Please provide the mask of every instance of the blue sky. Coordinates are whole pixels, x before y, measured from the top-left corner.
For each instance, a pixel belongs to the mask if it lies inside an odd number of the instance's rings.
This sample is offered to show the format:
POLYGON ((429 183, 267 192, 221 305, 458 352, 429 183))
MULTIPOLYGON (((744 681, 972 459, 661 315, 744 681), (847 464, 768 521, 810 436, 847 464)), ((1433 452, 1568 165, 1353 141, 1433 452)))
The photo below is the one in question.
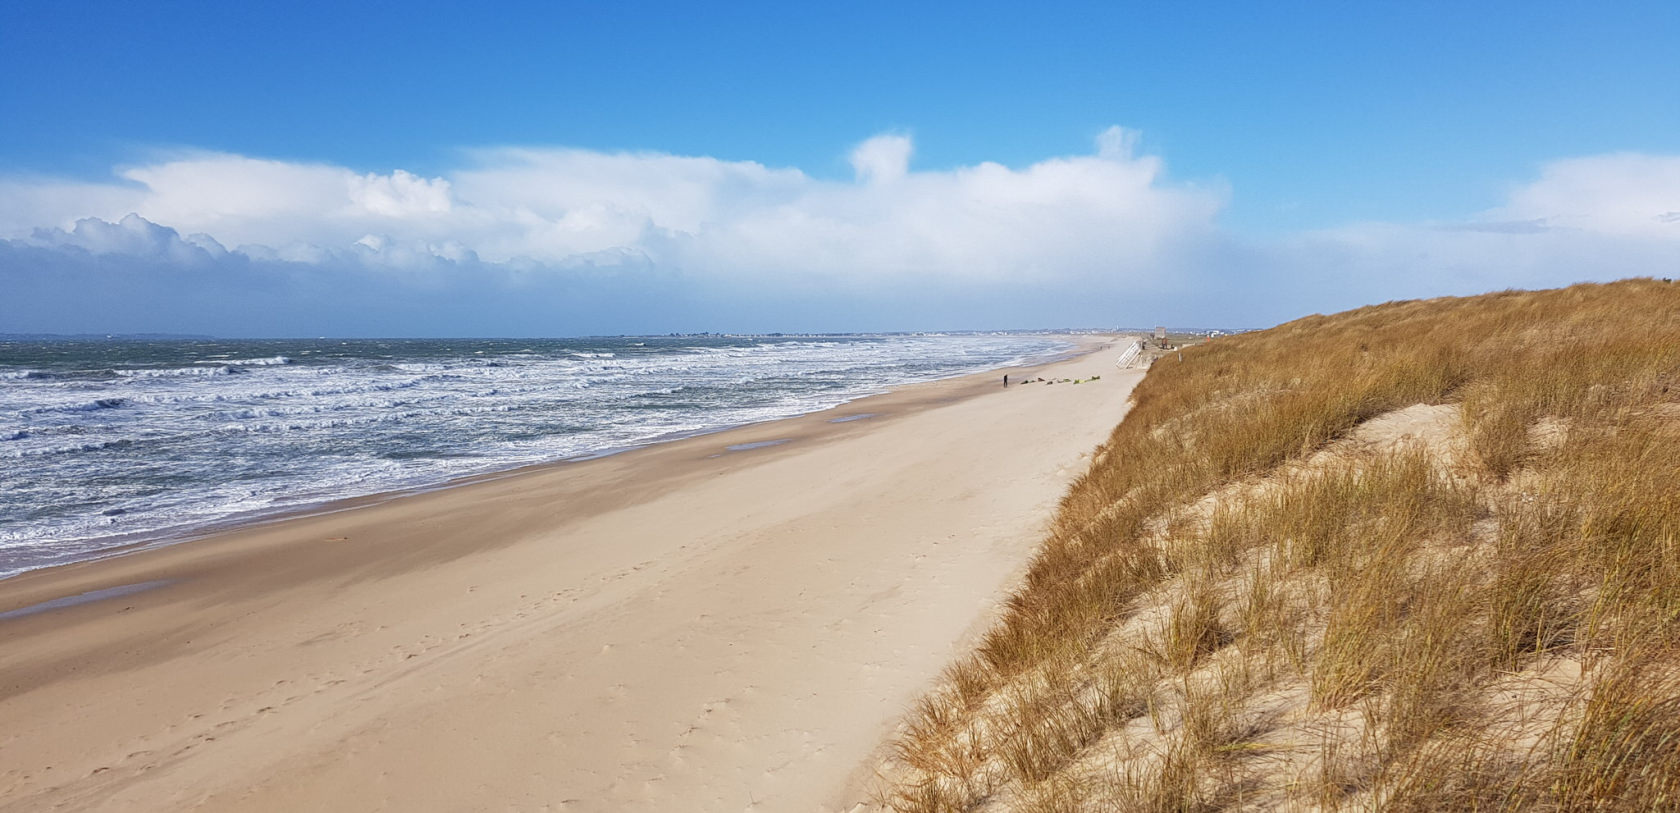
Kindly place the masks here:
MULTIPOLYGON (((825 328, 1020 326, 1100 317, 1098 310, 1059 311, 1055 298, 1099 287, 1116 322, 1170 315, 1194 323, 1257 324, 1370 300, 1660 272, 1676 260, 1672 162, 1680 152, 1680 3, 1058 4, 496 4, 386 3, 188 4, 13 2, 0 36, 0 186, 13 205, 0 204, 0 277, 39 292, 50 308, 0 309, 0 328, 232 327, 249 320, 157 311, 115 319, 121 303, 80 310, 41 268, 74 265, 86 276, 204 261, 158 248, 169 234, 114 245, 77 220, 117 224, 130 212, 177 237, 207 235, 211 263, 243 263, 254 287, 272 276, 356 279, 348 288, 426 299, 412 280, 372 280, 364 253, 412 244, 446 275, 537 276, 546 297, 576 282, 579 264, 635 277, 585 319, 519 322, 516 333, 648 328, 627 292, 665 277, 703 313, 671 328, 800 329, 772 317, 795 312, 825 328), (447 181, 442 199, 377 209, 391 228, 305 217, 318 198, 261 214, 223 198, 182 199, 205 175, 182 175, 172 192, 128 172, 216 158, 203 171, 282 198, 307 184, 276 179, 292 169, 333 167, 350 176, 425 182, 447 181), (998 250, 1001 265, 964 277, 977 258, 944 249, 968 233, 1006 227, 1062 245, 1091 236, 1087 251, 998 250), (1028 171, 1061 158, 1098 155, 1118 131, 1126 147, 1107 156, 1147 173, 1094 190, 1028 171), (519 176, 542 166, 547 184, 598 191, 542 203, 462 175, 497 167, 519 176), (514 240, 484 221, 529 216, 576 236, 604 200, 615 222, 603 238, 554 242, 529 229, 514 240), (877 138, 901 140, 907 162, 885 141, 889 174, 919 185, 914 193, 867 193, 856 150, 877 138), (674 190, 661 163, 620 166, 624 154, 716 161, 674 190), (765 229, 795 235, 790 206, 817 246, 808 271, 792 246, 762 251, 765 229), (1521 245, 1474 244, 1465 234, 1512 233, 1507 220, 1553 232, 1521 245), (1008 211, 975 213, 960 223, 915 219, 974 200, 976 193, 1008 211), (999 188, 964 175, 991 162, 1020 174, 999 188), (723 306, 733 291, 769 299, 759 308, 723 306), (690 211, 664 212, 668 199, 706 200, 690 211), (1578 277, 1546 256, 1579 258, 1578 277), (799 178, 759 177, 753 166, 799 178)), ((424 302, 381 323, 396 331, 443 333, 498 324, 424 302)), ((355 331, 354 322, 301 319, 308 301, 333 289, 323 278, 288 301, 300 321, 277 316, 264 329, 355 331)), ((223 306, 238 311, 239 284, 222 280, 223 306)))

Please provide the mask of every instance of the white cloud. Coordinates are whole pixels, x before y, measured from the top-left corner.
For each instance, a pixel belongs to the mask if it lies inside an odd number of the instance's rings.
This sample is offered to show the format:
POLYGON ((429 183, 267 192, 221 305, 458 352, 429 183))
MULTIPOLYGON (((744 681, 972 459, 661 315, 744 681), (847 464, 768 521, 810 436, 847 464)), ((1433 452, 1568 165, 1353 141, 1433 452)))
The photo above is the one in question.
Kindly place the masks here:
POLYGON ((373 173, 350 178, 349 196, 353 205, 370 214, 395 218, 448 212, 452 207, 450 183, 442 178, 424 179, 402 170, 395 170, 392 174, 383 176, 373 173))
POLYGON ((1115 125, 1106 129, 1097 137, 1098 153, 1099 157, 1119 161, 1131 160, 1142 137, 1138 131, 1115 125))
POLYGON ((1550 228, 1573 229, 1612 235, 1680 240, 1680 156, 1658 156, 1628 153, 1562 159, 1545 164, 1538 179, 1513 190, 1506 204, 1486 214, 1486 220, 1530 223, 1550 228))
POLYGON ((92 217, 79 220, 69 230, 41 229, 33 233, 31 242, 48 247, 78 249, 95 255, 116 254, 182 263, 201 263, 226 255, 226 249, 207 235, 198 234, 183 239, 176 230, 158 225, 136 215, 129 214, 115 223, 92 217))
POLYGON ((910 136, 898 134, 883 134, 868 139, 854 148, 850 156, 850 161, 859 182, 866 183, 889 183, 903 178, 908 172, 909 160, 913 151, 913 144, 910 136))
POLYGON ((127 214, 136 212, 146 199, 146 191, 136 186, 113 183, 80 182, 46 177, 23 176, 10 178, 0 177, 0 239, 14 238, 26 235, 37 228, 71 229, 78 219, 94 216, 115 223, 127 214))
POLYGON ((569 149, 498 148, 471 152, 469 166, 429 179, 399 169, 387 174, 222 154, 199 154, 123 169, 120 184, 11 183, 18 205, 1 213, 0 236, 16 236, 41 227, 69 228, 68 220, 95 217, 114 222, 131 213, 185 233, 202 233, 253 256, 324 257, 349 253, 385 259, 474 256, 490 262, 522 261, 560 265, 610 256, 632 257, 691 273, 864 278, 892 275, 994 279, 1007 276, 1054 278, 1139 267, 1170 241, 1209 227, 1226 198, 1222 186, 1171 185, 1155 157, 1132 155, 1132 137, 1116 128, 1101 136, 1098 154, 1049 159, 1017 170, 990 163, 939 171, 909 172, 912 139, 899 133, 875 136, 852 150, 857 183, 814 179, 795 169, 774 169, 752 162, 651 153, 607 153, 569 149))
MULTIPOLYGON (((121 169, 105 184, 37 177, 0 178, 0 288, 62 300, 62 314, 76 315, 88 291, 120 283, 135 313, 190 320, 219 307, 238 330, 260 314, 272 330, 315 317, 326 299, 340 298, 344 315, 386 313, 388 330, 435 333, 434 319, 526 312, 530 333, 644 329, 786 329, 1085 324, 1128 321, 1250 325, 1388 299, 1642 275, 1669 276, 1680 266, 1680 157, 1621 154, 1555 160, 1479 216, 1462 222, 1367 223, 1256 240, 1233 234, 1216 223, 1229 195, 1223 183, 1171 181, 1160 158, 1141 151, 1139 133, 1115 126, 1099 134, 1091 152, 1011 167, 989 162, 944 169, 911 169, 914 141, 901 133, 878 134, 850 150, 854 180, 822 180, 795 169, 699 156, 506 147, 468 151, 462 166, 428 177, 400 169, 384 172, 211 153, 186 154, 121 169), (181 298, 187 278, 166 270, 190 267, 204 292, 181 298), (291 293, 290 306, 251 296, 253 290, 291 293), (568 327, 549 327, 543 314, 570 312, 568 327)), ((51 325, 52 308, 24 304, 20 295, 0 300, 0 323, 51 325)), ((478 330, 510 330, 488 316, 478 330)), ((187 329, 161 321, 148 329, 187 329)))

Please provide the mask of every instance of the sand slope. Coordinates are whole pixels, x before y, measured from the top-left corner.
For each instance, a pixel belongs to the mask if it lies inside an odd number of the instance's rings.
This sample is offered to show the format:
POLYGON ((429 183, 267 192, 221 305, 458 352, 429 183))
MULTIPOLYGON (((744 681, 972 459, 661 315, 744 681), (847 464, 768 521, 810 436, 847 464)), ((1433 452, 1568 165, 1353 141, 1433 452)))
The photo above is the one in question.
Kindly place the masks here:
POLYGON ((1112 366, 1122 342, 1040 372, 1058 377, 1104 376, 1096 383, 1000 387, 996 374, 908 388, 834 411, 240 531, 157 551, 0 581, 0 611, 115 585, 166 580, 153 590, 0 621, 0 809, 206 809, 845 810, 861 800, 875 752, 906 706, 980 629, 1029 555, 1062 490, 1121 417, 1138 372, 1112 366), (786 443, 733 452, 727 446, 786 439, 786 443))

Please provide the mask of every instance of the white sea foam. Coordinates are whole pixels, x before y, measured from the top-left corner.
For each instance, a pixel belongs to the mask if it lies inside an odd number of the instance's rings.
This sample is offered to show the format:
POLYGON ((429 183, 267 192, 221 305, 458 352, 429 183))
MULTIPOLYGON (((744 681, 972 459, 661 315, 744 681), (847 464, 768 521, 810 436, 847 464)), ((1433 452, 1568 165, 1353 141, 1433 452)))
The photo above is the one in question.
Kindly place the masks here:
POLYGON ((992 367, 1066 346, 1054 341, 1016 337, 850 337, 841 339, 602 340, 591 342, 253 342, 171 346, 159 351, 100 345, 73 362, 0 357, 0 461, 0 517, 0 575, 94 555, 114 543, 182 533, 210 523, 369 492, 425 486, 531 463, 580 457, 682 435, 824 409, 894 385, 992 367))

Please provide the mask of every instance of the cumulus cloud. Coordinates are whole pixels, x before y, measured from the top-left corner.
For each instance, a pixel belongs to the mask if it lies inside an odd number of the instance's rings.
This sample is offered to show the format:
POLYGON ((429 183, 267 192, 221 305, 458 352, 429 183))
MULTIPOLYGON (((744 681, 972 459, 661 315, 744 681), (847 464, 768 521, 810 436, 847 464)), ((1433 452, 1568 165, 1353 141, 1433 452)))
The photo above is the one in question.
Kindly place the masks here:
POLYGON ((912 141, 908 136, 897 134, 884 134, 870 138, 854 148, 850 156, 850 161, 858 180, 865 183, 887 183, 901 179, 907 174, 909 162, 913 149, 912 141))
POLYGON ((359 210, 375 215, 395 218, 448 212, 452 207, 450 183, 442 178, 424 179, 402 170, 397 170, 389 175, 371 173, 351 179, 349 194, 352 206, 359 210))
POLYGON ((359 255, 462 258, 561 265, 611 255, 634 257, 689 272, 733 276, 760 274, 866 277, 880 274, 991 278, 1009 275, 1064 276, 1147 261, 1165 243, 1210 227, 1226 196, 1222 185, 1170 184, 1158 158, 1133 155, 1125 132, 1114 129, 1102 135, 1096 154, 1048 159, 1019 169, 988 163, 945 170, 909 172, 912 139, 902 134, 876 135, 851 151, 857 182, 817 180, 796 169, 772 169, 757 163, 651 153, 611 153, 566 149, 504 148, 473 151, 469 165, 442 177, 424 178, 400 169, 384 174, 223 154, 191 155, 120 170, 121 184, 11 183, 16 202, 0 224, 0 236, 16 236, 55 223, 41 223, 42 210, 61 219, 95 217, 115 222, 130 214, 188 233, 201 233, 254 256, 311 257, 354 251, 359 255), (80 195, 86 205, 34 207, 29 201, 60 201, 80 195))
POLYGON ((226 256, 226 248, 207 235, 197 234, 183 239, 176 230, 158 225, 134 214, 128 214, 114 224, 97 218, 84 218, 76 222, 70 230, 36 229, 27 242, 37 246, 78 250, 92 254, 116 254, 181 263, 199 264, 226 256))
POLYGON ((1091 151, 1014 167, 991 163, 913 170, 914 139, 902 133, 877 134, 849 150, 853 179, 832 180, 752 162, 656 153, 500 146, 468 151, 461 165, 435 176, 210 153, 187 153, 120 168, 104 183, 37 177, 0 178, 0 284, 59 304, 42 309, 18 297, 0 298, 0 329, 109 330, 108 324, 66 323, 130 306, 145 329, 188 329, 225 310, 235 333, 255 330, 249 314, 260 311, 273 331, 357 333, 406 324, 405 333, 555 333, 690 329, 873 329, 1165 322, 1249 325, 1379 300, 1666 272, 1680 260, 1680 157, 1622 154, 1551 161, 1497 205, 1464 222, 1368 223, 1262 239, 1234 234, 1217 223, 1230 195, 1224 182, 1172 180, 1161 158, 1142 152, 1138 132, 1114 126, 1098 135, 1091 151), (86 298, 104 289, 124 291, 122 302, 90 312, 86 298), (346 303, 339 328, 319 326, 327 302, 346 303), (492 314, 517 314, 526 321, 502 326, 492 314))

